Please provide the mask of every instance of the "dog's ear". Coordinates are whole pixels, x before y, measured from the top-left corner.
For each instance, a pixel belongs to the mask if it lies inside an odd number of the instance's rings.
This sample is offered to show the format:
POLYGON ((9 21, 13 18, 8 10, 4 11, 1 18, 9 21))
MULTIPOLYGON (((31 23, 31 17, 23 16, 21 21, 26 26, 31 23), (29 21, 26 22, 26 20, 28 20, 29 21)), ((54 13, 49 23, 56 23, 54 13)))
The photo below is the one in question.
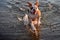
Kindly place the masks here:
POLYGON ((35 5, 39 7, 39 3, 38 0, 36 0, 36 1, 35 5))
POLYGON ((32 7, 32 3, 28 2, 27 2, 29 7, 32 7))

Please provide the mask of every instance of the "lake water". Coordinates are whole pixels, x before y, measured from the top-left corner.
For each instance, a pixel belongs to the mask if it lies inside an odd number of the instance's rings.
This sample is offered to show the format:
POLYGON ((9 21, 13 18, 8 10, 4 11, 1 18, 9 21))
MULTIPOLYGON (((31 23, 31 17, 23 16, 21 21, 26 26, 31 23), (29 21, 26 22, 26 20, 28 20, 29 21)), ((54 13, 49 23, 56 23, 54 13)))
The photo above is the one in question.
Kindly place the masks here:
MULTIPOLYGON (((25 15, 23 14, 27 12, 19 11, 18 6, 19 8, 22 7, 27 7, 23 5, 25 5, 27 1, 29 1, 33 3, 36 1, 34 0, 0 0, 0 39, 9 40, 17 40, 15 39, 24 40, 26 39, 27 40, 29 40, 30 37, 26 36, 27 35, 28 35, 22 22, 19 22, 17 19, 17 14, 23 16, 21 15, 25 15), (14 3, 19 2, 19 4, 16 4, 14 3), (21 37, 21 38, 20 39, 20 37, 21 37), (27 38, 28 38, 29 39, 27 39, 27 38)), ((57 11, 60 11, 59 9, 58 7, 58 9, 55 7, 56 8, 51 11, 46 10, 48 11, 44 11, 43 10, 45 9, 43 8, 47 9, 45 7, 41 7, 41 11, 42 11, 44 12, 41 12, 44 14, 44 18, 46 18, 45 20, 46 20, 45 22, 44 20, 44 24, 47 20, 47 23, 47 24, 51 22, 51 24, 59 23, 59 24, 55 25, 54 26, 54 27, 57 26, 56 30, 58 31, 52 32, 51 32, 47 26, 44 26, 48 28, 42 28, 42 39, 40 40, 60 40, 60 16, 60 12, 58 14, 57 11), (54 14, 54 12, 55 12, 55 13, 54 14), (46 17, 46 16, 47 16, 48 17, 46 17)), ((60 5, 60 0, 49 0, 45 1, 43 0, 39 0, 40 3, 42 1, 46 2, 50 1, 51 3, 59 5, 57 7, 60 5)), ((54 28, 54 30, 55 30, 55 29, 54 28)))

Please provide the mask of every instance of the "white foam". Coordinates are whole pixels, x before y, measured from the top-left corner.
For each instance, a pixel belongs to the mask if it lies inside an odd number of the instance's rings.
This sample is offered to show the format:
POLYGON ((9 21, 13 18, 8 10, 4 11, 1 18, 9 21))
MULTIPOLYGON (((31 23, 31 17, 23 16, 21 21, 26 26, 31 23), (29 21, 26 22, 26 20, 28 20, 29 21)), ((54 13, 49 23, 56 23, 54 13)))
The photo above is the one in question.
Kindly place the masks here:
POLYGON ((9 8, 12 8, 12 6, 10 5, 5 5, 9 8))

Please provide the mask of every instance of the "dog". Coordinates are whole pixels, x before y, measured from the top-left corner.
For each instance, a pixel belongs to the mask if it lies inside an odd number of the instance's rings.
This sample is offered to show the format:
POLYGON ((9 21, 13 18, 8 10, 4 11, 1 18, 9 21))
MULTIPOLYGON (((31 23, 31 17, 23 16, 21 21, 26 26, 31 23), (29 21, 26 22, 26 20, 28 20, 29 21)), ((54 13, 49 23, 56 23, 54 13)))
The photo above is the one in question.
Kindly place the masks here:
POLYGON ((29 9, 29 13, 24 15, 23 19, 22 19, 24 24, 29 32, 33 35, 35 35, 32 37, 38 37, 39 35, 38 34, 39 30, 39 26, 41 23, 40 19, 41 21, 41 12, 38 7, 39 7, 39 4, 37 0, 35 1, 37 2, 33 5, 32 3, 28 2, 27 2, 29 9), (29 26, 30 23, 30 28, 29 26))
MULTIPOLYGON (((41 23, 41 12, 38 7, 39 7, 39 3, 38 0, 36 0, 35 4, 33 4, 29 2, 27 2, 28 4, 29 10, 28 14, 29 13, 28 17, 29 15, 29 19, 31 26, 32 29, 29 30, 33 33, 34 36, 34 32, 36 37, 38 36, 39 29, 40 31, 39 27, 41 23), (32 30, 33 30, 33 31, 32 32, 32 30)), ((28 27, 27 28, 28 30, 28 27)))
POLYGON ((29 2, 26 3, 28 3, 28 7, 31 9, 29 9, 30 13, 29 17, 31 21, 32 24, 39 26, 41 23, 41 12, 38 7, 39 7, 39 5, 38 0, 36 0, 36 2, 37 3, 33 4, 29 2))

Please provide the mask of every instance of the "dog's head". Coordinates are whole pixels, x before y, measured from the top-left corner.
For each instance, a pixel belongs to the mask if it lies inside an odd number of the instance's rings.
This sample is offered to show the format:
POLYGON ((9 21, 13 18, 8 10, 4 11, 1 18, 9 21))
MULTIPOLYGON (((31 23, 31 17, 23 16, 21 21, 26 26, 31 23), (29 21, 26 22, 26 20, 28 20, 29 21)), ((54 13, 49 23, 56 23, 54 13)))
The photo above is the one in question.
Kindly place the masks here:
POLYGON ((34 13, 35 13, 38 8, 39 4, 38 2, 37 2, 33 4, 30 2, 26 2, 28 3, 28 7, 32 10, 29 10, 34 13))

